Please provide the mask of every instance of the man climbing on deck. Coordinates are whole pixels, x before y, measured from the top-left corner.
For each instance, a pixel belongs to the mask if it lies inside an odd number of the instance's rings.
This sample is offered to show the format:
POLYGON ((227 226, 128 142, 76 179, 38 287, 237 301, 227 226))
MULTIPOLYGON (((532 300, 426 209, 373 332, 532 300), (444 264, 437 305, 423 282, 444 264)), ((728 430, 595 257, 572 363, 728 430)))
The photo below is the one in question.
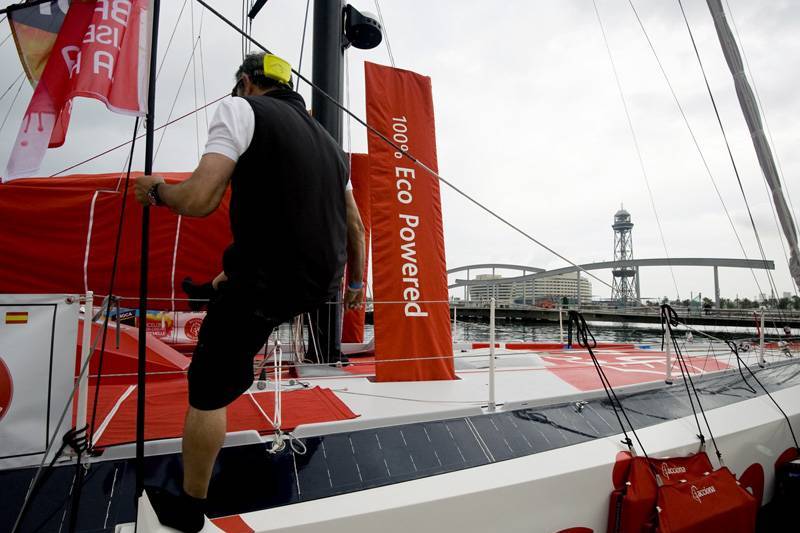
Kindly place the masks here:
POLYGON ((348 182, 348 166, 345 154, 325 129, 308 114, 302 97, 292 90, 290 65, 273 54, 249 54, 237 71, 232 98, 222 100, 211 123, 204 155, 189 179, 170 186, 159 176, 138 177, 135 187, 136 199, 144 205, 165 206, 184 216, 205 217, 218 207, 230 182, 230 223, 234 243, 222 254, 223 274, 215 280, 216 288, 204 320, 189 371, 189 404, 183 435, 183 492, 177 497, 160 490, 147 490, 162 524, 187 532, 196 532, 203 528, 205 503, 212 470, 226 433, 226 407, 249 388, 253 381, 253 359, 277 325, 334 299, 347 261, 349 276, 344 302, 348 307, 361 303, 364 256, 363 228, 348 182))

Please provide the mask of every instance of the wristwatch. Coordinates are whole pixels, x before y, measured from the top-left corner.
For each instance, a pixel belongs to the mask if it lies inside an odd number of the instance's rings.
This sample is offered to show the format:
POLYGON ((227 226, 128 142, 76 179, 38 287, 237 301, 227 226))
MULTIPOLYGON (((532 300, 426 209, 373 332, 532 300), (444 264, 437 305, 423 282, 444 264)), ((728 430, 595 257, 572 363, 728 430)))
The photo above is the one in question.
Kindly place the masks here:
POLYGON ((149 202, 151 206, 161 206, 165 204, 161 199, 158 192, 158 187, 163 183, 159 182, 160 183, 156 183, 149 188, 147 192, 147 197, 149 202))
POLYGON ((352 291, 357 291, 362 289, 363 287, 363 281, 352 281, 348 283, 348 289, 352 291))

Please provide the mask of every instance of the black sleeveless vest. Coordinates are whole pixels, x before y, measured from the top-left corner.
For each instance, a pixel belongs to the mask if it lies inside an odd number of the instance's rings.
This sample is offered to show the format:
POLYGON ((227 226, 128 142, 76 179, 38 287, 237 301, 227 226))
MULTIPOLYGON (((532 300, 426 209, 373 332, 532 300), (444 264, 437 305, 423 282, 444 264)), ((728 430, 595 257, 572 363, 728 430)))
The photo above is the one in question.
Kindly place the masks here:
POLYGON ((319 123, 308 114, 302 96, 290 90, 274 90, 263 96, 245 97, 255 114, 254 136, 248 148, 238 160, 231 179, 230 223, 234 242, 224 255, 224 270, 232 280, 237 278, 242 285, 276 305, 279 298, 294 313, 307 311, 334 295, 342 276, 346 259, 346 211, 344 195, 348 176, 348 165, 344 152, 319 123))

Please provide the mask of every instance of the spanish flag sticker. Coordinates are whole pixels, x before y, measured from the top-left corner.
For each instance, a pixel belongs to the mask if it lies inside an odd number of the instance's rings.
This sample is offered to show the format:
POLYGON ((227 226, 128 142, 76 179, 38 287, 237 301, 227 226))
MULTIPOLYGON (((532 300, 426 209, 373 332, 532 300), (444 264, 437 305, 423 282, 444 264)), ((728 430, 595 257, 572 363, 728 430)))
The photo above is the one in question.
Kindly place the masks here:
POLYGON ((5 324, 27 324, 29 312, 5 312, 5 324))

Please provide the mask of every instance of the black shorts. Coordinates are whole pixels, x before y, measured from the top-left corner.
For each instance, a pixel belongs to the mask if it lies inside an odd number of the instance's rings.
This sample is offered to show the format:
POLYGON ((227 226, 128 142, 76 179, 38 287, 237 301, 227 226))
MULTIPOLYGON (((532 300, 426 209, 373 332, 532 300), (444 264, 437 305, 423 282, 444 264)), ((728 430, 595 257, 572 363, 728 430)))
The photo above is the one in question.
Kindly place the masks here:
POLYGON ((209 304, 207 314, 199 331, 198 342, 188 371, 189 405, 200 410, 213 410, 227 406, 248 389, 254 381, 253 359, 264 345, 274 328, 293 317, 279 312, 270 312, 269 306, 255 296, 253 291, 226 282, 209 304))

